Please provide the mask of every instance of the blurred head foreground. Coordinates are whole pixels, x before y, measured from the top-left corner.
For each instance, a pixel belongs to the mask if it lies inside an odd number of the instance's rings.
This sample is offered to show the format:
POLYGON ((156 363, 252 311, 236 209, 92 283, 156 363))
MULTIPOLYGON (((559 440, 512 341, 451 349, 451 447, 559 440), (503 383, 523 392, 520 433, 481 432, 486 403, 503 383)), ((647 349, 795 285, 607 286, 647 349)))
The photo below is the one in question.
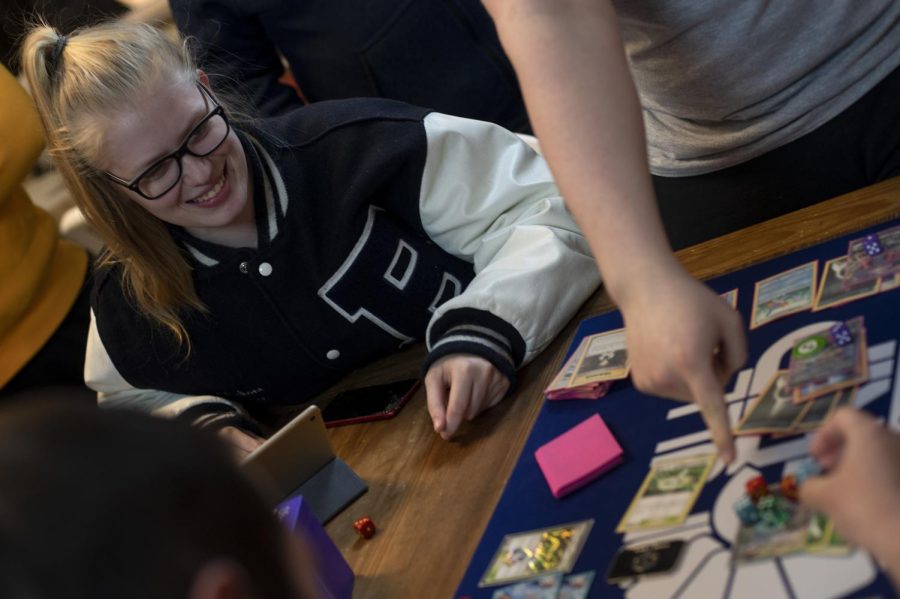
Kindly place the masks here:
POLYGON ((0 597, 113 599, 237 597, 273 598, 302 597, 296 564, 289 565, 290 540, 250 483, 237 470, 223 446, 213 437, 182 424, 128 412, 102 411, 86 406, 32 403, 0 409, 0 597))

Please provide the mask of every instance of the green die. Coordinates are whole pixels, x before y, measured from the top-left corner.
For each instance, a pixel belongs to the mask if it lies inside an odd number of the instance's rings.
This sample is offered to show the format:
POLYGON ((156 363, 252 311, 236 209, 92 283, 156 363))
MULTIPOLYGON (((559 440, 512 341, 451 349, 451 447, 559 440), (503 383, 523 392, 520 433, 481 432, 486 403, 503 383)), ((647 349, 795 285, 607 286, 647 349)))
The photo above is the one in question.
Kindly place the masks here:
POLYGON ((779 502, 775 495, 770 495, 760 498, 757 507, 761 523, 770 528, 779 528, 789 521, 791 517, 791 512, 786 507, 783 502, 779 502))

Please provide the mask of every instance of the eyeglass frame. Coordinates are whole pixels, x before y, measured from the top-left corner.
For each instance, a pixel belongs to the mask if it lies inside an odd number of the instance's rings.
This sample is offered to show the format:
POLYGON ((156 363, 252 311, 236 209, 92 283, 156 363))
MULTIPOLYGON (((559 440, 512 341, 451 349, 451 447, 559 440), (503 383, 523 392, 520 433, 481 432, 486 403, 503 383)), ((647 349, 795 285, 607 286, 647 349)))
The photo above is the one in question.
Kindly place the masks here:
POLYGON ((217 150, 226 140, 231 130, 230 123, 224 108, 217 102, 208 88, 198 81, 196 84, 204 97, 209 99, 215 106, 212 110, 203 117, 190 131, 179 148, 155 161, 138 175, 130 180, 126 180, 107 171, 103 171, 104 175, 113 182, 127 188, 148 200, 156 200, 170 192, 180 181, 183 175, 182 157, 186 154, 200 158, 208 156, 217 150), (179 172, 177 177, 171 186, 161 193, 152 197, 139 190, 139 184, 141 179, 162 163, 173 158, 175 159, 179 172), (222 139, 212 149, 205 153, 198 154, 189 149, 188 145, 191 139, 198 130, 215 116, 221 116, 226 126, 226 132, 222 139))

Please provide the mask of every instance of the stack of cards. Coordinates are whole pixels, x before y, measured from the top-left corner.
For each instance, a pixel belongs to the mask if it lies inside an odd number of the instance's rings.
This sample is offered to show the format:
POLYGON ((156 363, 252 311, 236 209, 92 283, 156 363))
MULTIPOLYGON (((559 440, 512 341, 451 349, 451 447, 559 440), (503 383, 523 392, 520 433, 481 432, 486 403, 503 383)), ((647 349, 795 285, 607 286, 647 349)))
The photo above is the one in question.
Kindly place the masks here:
POLYGON ((791 390, 793 400, 798 403, 805 402, 841 389, 853 387, 866 381, 868 377, 868 366, 866 336, 863 317, 859 316, 800 339, 795 343, 791 351, 789 367, 786 377, 786 384, 791 390))
POLYGON ((595 399, 605 395, 613 381, 626 378, 629 373, 630 365, 626 348, 624 328, 585 337, 566 362, 563 367, 545 391, 545 396, 550 400, 569 399, 595 399))
POLYGON ((806 402, 796 403, 793 398, 793 394, 786 380, 787 370, 777 372, 764 391, 748 408, 743 417, 734 430, 734 435, 758 435, 762 434, 787 435, 807 432, 820 426, 833 411, 843 406, 850 406, 854 404, 856 389, 851 387, 824 394, 806 402))
POLYGON ((589 418, 536 450, 535 455, 538 464, 554 496, 558 499, 585 485, 622 461, 622 449, 599 415, 595 414, 589 418))

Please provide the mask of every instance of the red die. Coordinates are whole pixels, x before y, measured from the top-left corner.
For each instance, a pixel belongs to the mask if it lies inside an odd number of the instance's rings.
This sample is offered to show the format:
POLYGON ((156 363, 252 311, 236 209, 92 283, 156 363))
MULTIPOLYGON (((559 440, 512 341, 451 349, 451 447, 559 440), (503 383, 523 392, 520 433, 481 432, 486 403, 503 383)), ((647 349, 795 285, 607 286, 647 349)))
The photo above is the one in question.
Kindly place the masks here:
POLYGON ((798 487, 796 478, 793 474, 789 474, 782 479, 780 483, 780 490, 782 496, 791 501, 798 501, 798 487))
POLYGON ((769 494, 768 484, 766 482, 763 476, 757 476, 747 481, 746 486, 746 490, 754 504, 761 498, 769 494))
POLYGON ((362 517, 354 522, 354 528, 361 537, 365 539, 369 539, 376 533, 376 528, 370 517, 362 517))

